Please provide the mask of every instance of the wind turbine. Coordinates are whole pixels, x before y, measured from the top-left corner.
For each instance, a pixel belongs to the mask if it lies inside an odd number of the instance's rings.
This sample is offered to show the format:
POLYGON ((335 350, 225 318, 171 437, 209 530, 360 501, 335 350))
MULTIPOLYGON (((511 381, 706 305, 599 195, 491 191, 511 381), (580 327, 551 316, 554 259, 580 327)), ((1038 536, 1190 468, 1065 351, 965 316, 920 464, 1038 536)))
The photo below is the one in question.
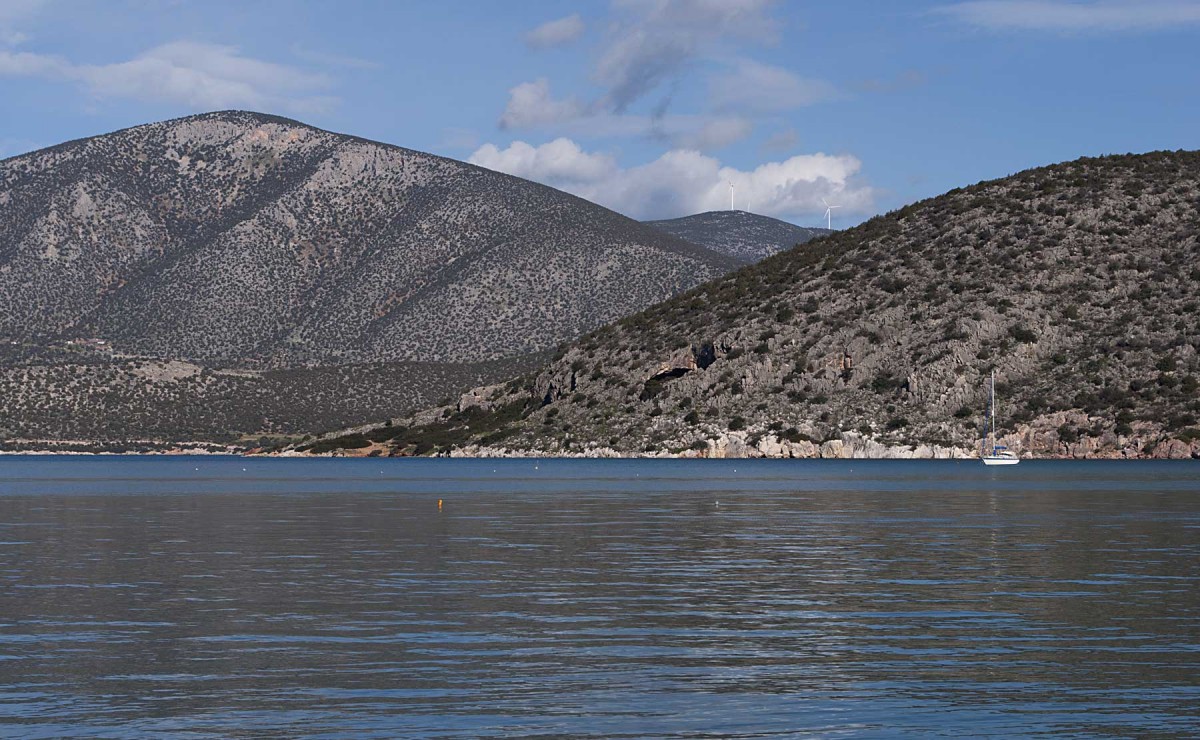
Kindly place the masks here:
POLYGON ((827 206, 826 210, 825 215, 827 219, 827 229, 831 230, 831 214, 832 210, 841 207, 837 205, 830 205, 822 196, 822 202, 827 206))
POLYGON ((731 198, 731 204, 730 209, 731 211, 735 210, 734 205, 734 185, 731 180, 729 182, 731 198))

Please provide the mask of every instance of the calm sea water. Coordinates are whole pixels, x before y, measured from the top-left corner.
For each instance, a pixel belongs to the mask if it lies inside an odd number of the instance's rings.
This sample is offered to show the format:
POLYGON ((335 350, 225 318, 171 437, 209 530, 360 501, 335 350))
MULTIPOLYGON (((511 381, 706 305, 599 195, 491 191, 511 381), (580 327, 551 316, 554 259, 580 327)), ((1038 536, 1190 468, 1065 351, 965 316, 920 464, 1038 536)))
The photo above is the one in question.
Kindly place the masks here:
POLYGON ((1025 462, 1015 469, 990 469, 973 462, 254 460, 223 458, 9 458, 0 458, 0 736, 16 738, 646 737, 1200 736, 1200 464, 1025 462))

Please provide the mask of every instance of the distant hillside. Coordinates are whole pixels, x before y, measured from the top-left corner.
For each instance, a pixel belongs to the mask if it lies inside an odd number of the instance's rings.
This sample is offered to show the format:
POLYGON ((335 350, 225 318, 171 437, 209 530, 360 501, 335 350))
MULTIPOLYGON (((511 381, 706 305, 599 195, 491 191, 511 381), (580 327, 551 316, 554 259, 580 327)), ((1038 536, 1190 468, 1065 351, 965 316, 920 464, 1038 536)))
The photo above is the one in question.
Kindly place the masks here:
POLYGON ((465 388, 526 371, 529 358, 478 364, 446 363, 377 363, 264 370, 212 368, 178 360, 127 359, 98 362, 41 352, 14 362, 10 353, 0 352, 9 361, 0 363, 0 450, 61 448, 72 449, 136 449, 161 447, 177 441, 203 441, 254 447, 260 439, 356 424, 384 413, 400 413, 439 402, 449 388, 465 388))
MULTIPOLYGON (((221 112, 141 126, 0 161, 0 341, 52 350, 78 339, 103 348, 70 372, 88 376, 88 397, 55 386, 55 394, 31 399, 25 387, 19 401, 70 416, 70 408, 108 416, 139 393, 122 382, 105 396, 98 362, 180 360, 212 368, 261 370, 389 363, 496 364, 510 372, 515 358, 527 361, 582 333, 730 271, 735 261, 554 189, 449 159, 319 130, 287 119, 246 112, 221 112)), ((22 434, 70 435, 65 425, 40 426, 17 417, 22 434)), ((449 381, 437 389, 423 382, 420 397, 462 389, 449 381)), ((400 372, 395 398, 413 397, 400 372)), ((0 407, 14 408, 18 398, 0 394, 0 407)), ((180 389, 182 403, 201 402, 180 389)))
POLYGON ((478 390, 457 403, 350 440, 394 455, 454 449, 470 454, 497 454, 507 449, 545 454, 681 452, 708 455, 841 456, 974 455, 984 421, 985 379, 994 369, 999 380, 999 425, 1008 445, 1030 456, 1200 457, 1200 152, 1160 152, 1078 160, 980 184, 909 206, 798 250, 782 253, 583 337, 540 372, 507 385, 478 390))
POLYGON ((801 227, 776 219, 746 212, 733 210, 706 212, 676 219, 649 221, 645 223, 672 235, 736 259, 742 264, 751 264, 779 252, 833 232, 826 229, 801 227))

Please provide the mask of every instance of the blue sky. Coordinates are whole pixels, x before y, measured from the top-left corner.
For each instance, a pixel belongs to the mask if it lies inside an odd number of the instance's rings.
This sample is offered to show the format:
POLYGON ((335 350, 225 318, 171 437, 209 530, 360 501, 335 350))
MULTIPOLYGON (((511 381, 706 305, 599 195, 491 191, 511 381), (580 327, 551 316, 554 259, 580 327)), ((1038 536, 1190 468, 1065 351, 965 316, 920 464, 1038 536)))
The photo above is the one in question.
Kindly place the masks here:
POLYGON ((1200 147, 1200 0, 994 0, 967 2, 684 0, 345 2, 106 0, 0 0, 0 157, 141 123, 210 110, 238 108, 278 113, 318 126, 479 163, 570 190, 637 218, 668 217, 728 206, 732 181, 736 206, 807 225, 822 222, 823 198, 836 205, 835 228, 959 186, 1082 155, 1200 147))

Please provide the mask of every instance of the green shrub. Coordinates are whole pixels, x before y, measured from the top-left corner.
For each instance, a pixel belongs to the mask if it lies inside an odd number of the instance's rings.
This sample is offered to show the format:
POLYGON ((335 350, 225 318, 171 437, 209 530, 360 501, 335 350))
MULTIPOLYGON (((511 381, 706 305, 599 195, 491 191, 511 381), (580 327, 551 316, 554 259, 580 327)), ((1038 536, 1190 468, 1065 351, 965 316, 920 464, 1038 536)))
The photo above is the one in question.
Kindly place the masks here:
POLYGON ((1069 444, 1077 442, 1079 438, 1079 431, 1068 424, 1062 424, 1057 430, 1057 434, 1060 441, 1069 444))
POLYGON ((1033 343, 1037 341, 1038 337, 1036 333, 1026 327, 1018 325, 1014 325, 1009 328, 1009 334, 1015 341, 1023 343, 1033 343))
POLYGON ((792 443, 807 441, 811 442, 814 441, 810 436, 802 433, 795 427, 792 427, 782 432, 782 439, 792 443))
POLYGON ((665 388, 662 380, 656 377, 652 377, 646 381, 639 396, 642 401, 653 399, 662 393, 665 388))
POLYGON ((903 380, 894 376, 890 371, 883 371, 873 379, 871 386, 872 390, 878 394, 884 394, 892 392, 904 386, 903 380))
POLYGON ((301 449, 316 454, 328 453, 340 449, 360 449, 371 446, 372 442, 365 436, 361 434, 349 434, 334 438, 320 441, 301 449))

